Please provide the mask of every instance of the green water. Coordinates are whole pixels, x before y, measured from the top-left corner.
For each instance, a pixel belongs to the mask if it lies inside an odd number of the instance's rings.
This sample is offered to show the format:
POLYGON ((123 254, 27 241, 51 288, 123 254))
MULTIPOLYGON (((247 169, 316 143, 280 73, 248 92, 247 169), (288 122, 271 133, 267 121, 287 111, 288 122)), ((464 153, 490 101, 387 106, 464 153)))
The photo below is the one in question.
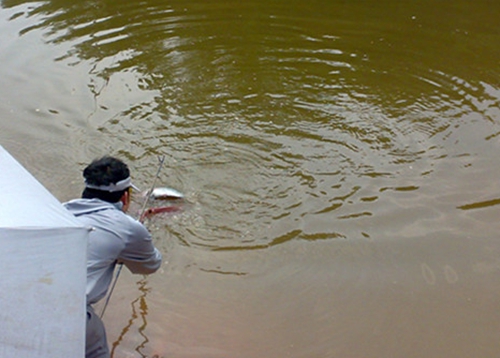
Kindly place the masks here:
POLYGON ((168 158, 159 183, 185 192, 189 203, 182 213, 154 217, 148 224, 168 262, 160 272, 145 279, 123 274, 106 314, 109 340, 115 357, 483 357, 496 357, 500 348, 497 337, 500 321, 497 298, 500 291, 498 234, 500 101, 500 5, 490 1, 236 1, 140 1, 117 2, 107 1, 0 1, 0 142, 62 202, 79 195, 82 187, 80 170, 92 159, 105 153, 120 156, 130 164, 135 182, 146 190, 156 173, 158 154, 168 158))

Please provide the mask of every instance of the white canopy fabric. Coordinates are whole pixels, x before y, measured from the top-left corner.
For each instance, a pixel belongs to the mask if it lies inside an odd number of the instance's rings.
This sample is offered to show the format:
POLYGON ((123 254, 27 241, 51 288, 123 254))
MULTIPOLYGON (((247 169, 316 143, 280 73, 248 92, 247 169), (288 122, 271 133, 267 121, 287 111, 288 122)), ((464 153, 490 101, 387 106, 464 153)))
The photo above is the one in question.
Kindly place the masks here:
POLYGON ((81 226, 53 195, 49 192, 0 145, 0 261, 2 276, 0 283, 0 357, 38 357, 51 358, 84 357, 85 337, 85 320, 86 250, 89 229, 81 226))

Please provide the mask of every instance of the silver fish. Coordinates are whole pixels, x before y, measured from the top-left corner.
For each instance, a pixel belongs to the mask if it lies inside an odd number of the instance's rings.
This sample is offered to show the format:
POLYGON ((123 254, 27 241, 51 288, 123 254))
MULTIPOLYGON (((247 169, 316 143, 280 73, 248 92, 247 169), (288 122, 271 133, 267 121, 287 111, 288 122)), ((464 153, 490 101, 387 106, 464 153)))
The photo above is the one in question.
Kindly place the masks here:
POLYGON ((176 200, 184 198, 184 195, 180 192, 174 189, 165 187, 160 187, 158 188, 154 188, 151 194, 151 198, 155 200, 176 200))

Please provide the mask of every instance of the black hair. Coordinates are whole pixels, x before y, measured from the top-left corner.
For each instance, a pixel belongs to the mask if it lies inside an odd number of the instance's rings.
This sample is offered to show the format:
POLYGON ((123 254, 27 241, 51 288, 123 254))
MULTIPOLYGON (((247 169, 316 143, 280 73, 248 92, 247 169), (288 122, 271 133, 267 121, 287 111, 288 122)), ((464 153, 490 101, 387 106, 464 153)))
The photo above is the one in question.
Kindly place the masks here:
MULTIPOLYGON (((86 183, 97 186, 105 186, 116 183, 129 177, 131 175, 127 165, 119 159, 109 156, 105 156, 94 160, 84 169, 83 174, 86 183)), ((112 192, 89 188, 85 188, 82 194, 82 198, 90 199, 97 198, 107 202, 114 203, 118 202, 128 189, 112 192)))

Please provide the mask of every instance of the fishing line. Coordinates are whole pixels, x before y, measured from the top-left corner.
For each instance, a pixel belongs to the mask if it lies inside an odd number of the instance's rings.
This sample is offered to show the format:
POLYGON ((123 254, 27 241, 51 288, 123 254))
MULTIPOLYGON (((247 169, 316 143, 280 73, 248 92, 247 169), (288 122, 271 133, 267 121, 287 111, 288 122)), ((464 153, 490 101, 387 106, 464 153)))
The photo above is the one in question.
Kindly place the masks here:
MULTIPOLYGON (((148 203, 151 197, 161 170, 166 156, 158 156, 159 166, 151 188, 147 194, 140 213, 139 220, 142 223, 146 209, 148 203)), ((100 318, 102 318, 107 307, 117 282, 120 274, 123 267, 123 263, 119 263, 117 271, 112 285, 108 295, 101 313, 100 318)))

